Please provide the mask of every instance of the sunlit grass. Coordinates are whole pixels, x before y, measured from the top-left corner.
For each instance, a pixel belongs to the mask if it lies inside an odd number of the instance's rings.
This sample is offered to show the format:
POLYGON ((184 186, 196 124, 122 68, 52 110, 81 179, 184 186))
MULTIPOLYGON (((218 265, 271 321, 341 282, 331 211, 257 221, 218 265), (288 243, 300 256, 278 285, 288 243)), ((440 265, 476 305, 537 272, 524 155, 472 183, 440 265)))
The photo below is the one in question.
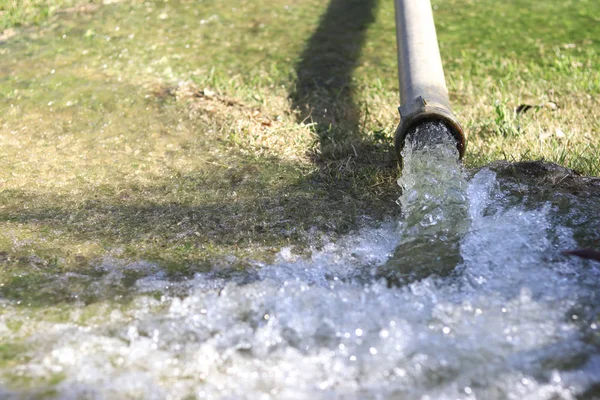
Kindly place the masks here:
MULTIPOLYGON (((126 1, 61 12, 87 2, 6 2, 0 8, 3 27, 15 30, 0 46, 0 247, 0 259, 7 271, 70 269, 89 270, 100 256, 152 259, 177 274, 207 269, 214 260, 228 255, 268 259, 280 246, 295 245, 306 249, 317 234, 334 235, 352 230, 368 219, 380 220, 400 213, 394 201, 399 194, 395 183, 398 173, 391 142, 398 119, 398 96, 392 2, 334 0, 330 5, 319 1, 225 2, 175 0, 139 2, 126 1)), ((469 137, 465 166, 474 168, 499 159, 513 161, 540 159, 556 162, 587 175, 599 175, 600 85, 600 2, 545 2, 543 7, 516 0, 510 2, 439 0, 433 3, 452 104, 469 137), (525 113, 514 112, 521 105, 532 106, 525 113)), ((13 276, 3 272, 0 279, 12 283, 13 276)))

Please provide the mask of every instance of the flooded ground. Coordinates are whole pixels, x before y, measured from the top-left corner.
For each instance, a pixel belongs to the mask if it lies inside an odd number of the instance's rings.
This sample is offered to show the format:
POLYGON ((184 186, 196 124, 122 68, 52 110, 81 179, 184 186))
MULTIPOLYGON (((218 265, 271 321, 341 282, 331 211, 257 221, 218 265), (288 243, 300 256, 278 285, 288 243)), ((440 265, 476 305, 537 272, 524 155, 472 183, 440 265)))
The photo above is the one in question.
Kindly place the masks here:
MULTIPOLYGON (((38 286, 40 291, 69 293, 71 302, 32 307, 22 302, 3 298, 0 325, 3 361, 1 378, 3 398, 41 397, 46 398, 275 398, 290 399, 321 398, 419 398, 552 399, 597 398, 600 381, 600 263, 562 255, 562 251, 598 242, 600 181, 575 178, 568 170, 540 163, 528 165, 498 164, 478 171, 464 183, 465 198, 454 200, 467 205, 466 227, 458 230, 460 262, 448 269, 446 254, 438 252, 439 232, 456 233, 456 228, 444 226, 444 218, 431 223, 427 214, 419 221, 427 236, 437 226, 429 251, 437 255, 412 266, 416 270, 426 267, 427 273, 403 285, 380 275, 402 259, 403 242, 425 233, 405 229, 410 214, 399 224, 390 221, 311 248, 308 257, 283 248, 272 263, 253 262, 246 270, 235 269, 235 259, 224 259, 215 271, 180 280, 169 279, 168 273, 150 262, 129 262, 108 258, 98 261, 93 275, 70 273, 47 274, 38 286), (115 296, 115 287, 126 287, 127 291, 115 296), (443 276, 435 273, 435 266, 445 268, 443 276)), ((428 205, 447 198, 447 191, 412 193, 406 185, 402 200, 430 197, 428 205)), ((441 176, 424 175, 406 176, 402 179, 432 179, 441 187, 458 177, 445 174, 441 176)))
MULTIPOLYGON (((600 388, 600 263, 564 254, 568 250, 600 247, 600 181, 545 162, 497 163, 465 172, 448 142, 420 150, 407 146, 400 190, 394 182, 398 171, 389 156, 396 94, 379 81, 369 96, 339 103, 335 96, 355 94, 356 89, 336 81, 334 95, 307 84, 311 93, 290 95, 293 78, 284 68, 310 38, 317 16, 276 0, 267 10, 249 1, 237 6, 185 1, 125 2, 65 13, 43 27, 17 30, 0 45, 0 320, 0 398, 35 398, 364 399, 420 398, 425 399, 595 399, 600 388), (316 92, 331 103, 305 101, 316 92)), ((376 57, 366 58, 381 73, 396 70, 376 57)), ((310 83, 316 66, 303 59, 306 74, 299 78, 310 83)), ((354 65, 342 68, 349 79, 354 65)), ((368 24, 370 13, 354 25, 368 24)))

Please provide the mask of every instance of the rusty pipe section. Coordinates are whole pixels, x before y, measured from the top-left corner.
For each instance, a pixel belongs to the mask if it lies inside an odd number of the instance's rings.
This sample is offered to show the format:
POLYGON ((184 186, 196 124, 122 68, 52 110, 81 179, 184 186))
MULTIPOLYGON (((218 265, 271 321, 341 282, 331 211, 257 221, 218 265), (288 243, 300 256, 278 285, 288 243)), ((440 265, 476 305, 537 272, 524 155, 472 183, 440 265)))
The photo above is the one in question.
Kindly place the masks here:
POLYGON ((401 120, 396 132, 395 145, 399 161, 401 157, 401 153, 408 132, 419 124, 428 121, 436 120, 443 121, 457 141, 457 146, 461 159, 465 151, 465 135, 460 125, 451 110, 436 33, 430 0, 395 0, 396 31, 398 51, 398 66, 400 93, 400 105, 399 109, 401 120))

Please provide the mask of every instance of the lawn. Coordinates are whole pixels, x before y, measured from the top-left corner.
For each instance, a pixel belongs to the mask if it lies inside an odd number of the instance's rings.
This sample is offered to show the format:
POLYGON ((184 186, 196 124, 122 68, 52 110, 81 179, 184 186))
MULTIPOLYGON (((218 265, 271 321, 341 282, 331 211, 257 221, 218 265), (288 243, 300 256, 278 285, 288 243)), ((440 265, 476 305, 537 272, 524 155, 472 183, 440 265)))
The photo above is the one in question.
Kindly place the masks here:
MULTIPOLYGON (((377 0, 227 1, 193 0, 96 2, 0 0, 0 139, 0 253, 2 294, 18 298, 32 295, 41 276, 58 271, 94 272, 100 258, 144 259, 156 262, 176 276, 208 269, 221 259, 244 266, 248 258, 268 261, 281 246, 292 245, 301 253, 321 237, 336 237, 369 222, 398 216, 397 166, 391 140, 399 118, 393 4, 377 0), (28 270, 30 280, 17 275, 28 270)), ((506 1, 433 0, 434 12, 451 101, 468 135, 466 167, 473 170, 495 160, 544 160, 558 163, 585 175, 600 175, 600 3, 594 0, 530 2, 519 0, 506 1)))

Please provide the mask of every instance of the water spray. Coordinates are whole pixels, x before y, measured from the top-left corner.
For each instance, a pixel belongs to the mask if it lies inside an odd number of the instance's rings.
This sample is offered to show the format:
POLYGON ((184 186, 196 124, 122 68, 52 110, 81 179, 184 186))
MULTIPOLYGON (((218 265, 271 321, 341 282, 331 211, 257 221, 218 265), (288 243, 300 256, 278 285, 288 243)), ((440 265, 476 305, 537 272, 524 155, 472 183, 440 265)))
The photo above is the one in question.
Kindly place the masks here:
POLYGON ((396 132, 395 145, 399 160, 402 160, 401 153, 408 134, 424 123, 434 121, 442 121, 455 139, 460 158, 465 154, 465 135, 460 125, 451 110, 436 33, 430 0, 395 0, 396 28, 398 51, 398 65, 400 93, 400 105, 399 109, 401 120, 396 132))

